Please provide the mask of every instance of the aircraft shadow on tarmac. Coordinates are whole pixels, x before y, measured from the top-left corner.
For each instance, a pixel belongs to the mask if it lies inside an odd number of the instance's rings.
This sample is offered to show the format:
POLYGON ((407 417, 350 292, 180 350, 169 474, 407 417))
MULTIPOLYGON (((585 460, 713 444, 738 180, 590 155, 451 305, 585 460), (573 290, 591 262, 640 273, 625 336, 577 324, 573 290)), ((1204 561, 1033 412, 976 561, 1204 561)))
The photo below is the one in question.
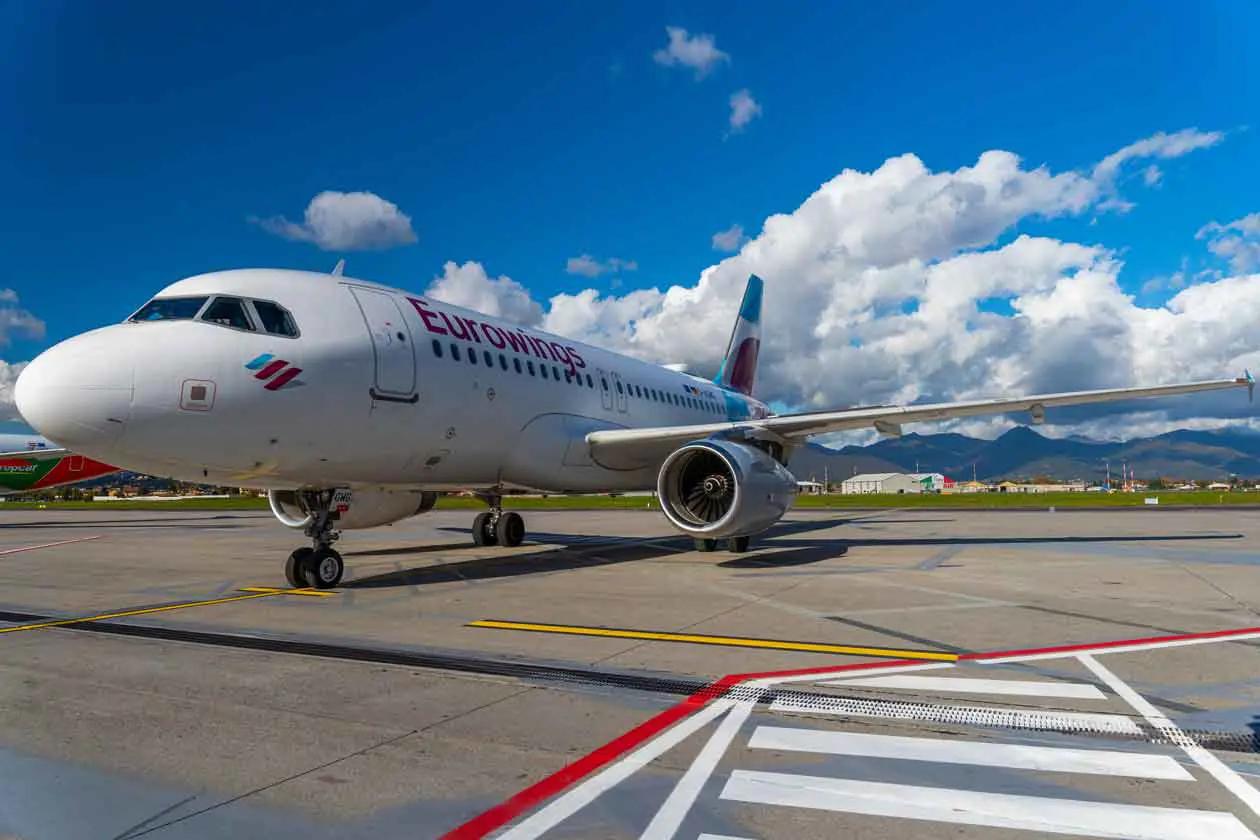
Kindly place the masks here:
MULTIPOLYGON (((515 577, 655 559, 694 550, 692 540, 677 536, 664 536, 656 538, 606 538, 546 533, 532 533, 529 542, 550 544, 539 550, 505 556, 493 556, 393 571, 365 577, 342 583, 342 589, 364 589, 515 577)), ((471 540, 455 544, 415 546, 342 553, 347 557, 402 556, 473 547, 471 540)), ((848 518, 784 523, 767 533, 768 540, 783 534, 801 534, 848 524, 848 518)), ((790 552, 775 553, 776 557, 784 556, 784 565, 814 562, 842 555, 846 549, 835 550, 846 540, 810 541, 811 560, 786 558, 790 552)), ((726 556, 721 550, 711 555, 698 555, 704 558, 726 556)), ((764 548, 773 549, 777 543, 767 542, 764 548)))
MULTIPOLYGON (((533 533, 529 542, 551 544, 539 550, 505 556, 493 556, 386 572, 343 583, 343 588, 375 588, 498 579, 655 559, 694 550, 690 539, 674 536, 654 538, 604 538, 569 534, 533 533)), ((838 538, 792 539, 802 534, 864 521, 844 518, 782 523, 769 531, 749 554, 729 556, 721 550, 699 558, 712 557, 718 567, 735 569, 782 568, 805 565, 845 556, 851 548, 864 547, 1023 545, 1037 544, 1144 543, 1242 539, 1243 534, 1206 534, 1006 537, 838 538)), ((346 556, 386 556, 401 557, 473 548, 471 541, 346 552, 346 556)), ((463 532, 456 528, 442 528, 447 531, 463 532)))
POLYGON ((1211 540, 1242 539, 1242 534, 1218 535, 1049 536, 1041 537, 934 537, 912 538, 843 538, 825 541, 778 539, 769 547, 782 548, 787 550, 740 556, 717 564, 724 568, 771 568, 803 565, 846 555, 851 547, 904 547, 921 546, 956 547, 998 545, 1075 544, 1165 542, 1196 540, 1211 540))

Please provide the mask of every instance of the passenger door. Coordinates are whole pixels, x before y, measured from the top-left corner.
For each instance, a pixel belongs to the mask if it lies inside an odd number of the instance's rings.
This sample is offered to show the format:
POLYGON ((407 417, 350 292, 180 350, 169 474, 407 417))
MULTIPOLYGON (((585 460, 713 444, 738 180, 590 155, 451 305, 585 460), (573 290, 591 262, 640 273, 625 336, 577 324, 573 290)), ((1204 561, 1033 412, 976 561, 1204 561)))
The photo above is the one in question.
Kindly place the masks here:
POLYGON ((624 413, 628 412, 628 393, 625 384, 617 372, 612 372, 612 378, 613 392, 616 399, 617 412, 624 413))
POLYGON ((362 313, 372 341, 375 361, 375 383, 371 391, 372 398, 379 400, 413 403, 419 399, 416 390, 416 362, 410 330, 396 301, 391 294, 370 288, 350 286, 351 291, 362 313))
POLYGON ((611 412, 613 409, 613 383, 607 371, 603 369, 597 369, 598 381, 597 385, 600 389, 602 405, 603 409, 611 412))

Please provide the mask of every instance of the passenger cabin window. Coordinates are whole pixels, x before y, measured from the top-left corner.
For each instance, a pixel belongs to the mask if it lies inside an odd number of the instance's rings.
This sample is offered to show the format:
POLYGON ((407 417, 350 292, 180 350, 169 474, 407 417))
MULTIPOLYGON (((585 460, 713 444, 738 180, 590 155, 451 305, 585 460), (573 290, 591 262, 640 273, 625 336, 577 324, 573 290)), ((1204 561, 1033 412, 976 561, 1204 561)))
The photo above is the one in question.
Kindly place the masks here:
POLYGON ((134 322, 143 322, 165 320, 189 320, 194 319, 208 299, 208 296, 192 297, 156 298, 147 303, 127 320, 134 322))
POLYGON ((258 316, 262 329, 269 334, 289 337, 298 337, 298 332, 296 323, 288 311, 274 302, 258 300, 252 300, 253 306, 258 316))
POLYGON ((245 309, 244 302, 240 298, 219 296, 215 298, 211 304, 204 310, 199 320, 247 331, 254 331, 253 324, 245 309))

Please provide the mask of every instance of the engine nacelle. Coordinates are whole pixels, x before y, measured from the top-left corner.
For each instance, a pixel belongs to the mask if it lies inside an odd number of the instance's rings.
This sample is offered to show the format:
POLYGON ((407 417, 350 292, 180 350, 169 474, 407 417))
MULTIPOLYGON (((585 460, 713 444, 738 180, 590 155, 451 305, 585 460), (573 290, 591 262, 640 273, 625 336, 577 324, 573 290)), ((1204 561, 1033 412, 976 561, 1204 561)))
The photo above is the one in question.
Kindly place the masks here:
POLYGON ((697 441, 684 445, 669 456, 660 469, 657 488, 663 512, 675 527, 692 537, 710 539, 752 535, 768 528, 781 519, 794 502, 797 491, 797 480, 787 469, 767 453, 755 447, 730 441, 714 439, 697 441))
MULTIPOLYGON (((349 494, 348 506, 343 500, 348 491, 338 491, 337 501, 334 505, 333 527, 339 530, 351 530, 378 527, 426 512, 436 504, 437 493, 426 491, 417 493, 357 492, 349 494)), ((311 522, 311 513, 303 493, 289 490, 268 490, 268 499, 272 512, 281 523, 290 528, 301 529, 311 522)))

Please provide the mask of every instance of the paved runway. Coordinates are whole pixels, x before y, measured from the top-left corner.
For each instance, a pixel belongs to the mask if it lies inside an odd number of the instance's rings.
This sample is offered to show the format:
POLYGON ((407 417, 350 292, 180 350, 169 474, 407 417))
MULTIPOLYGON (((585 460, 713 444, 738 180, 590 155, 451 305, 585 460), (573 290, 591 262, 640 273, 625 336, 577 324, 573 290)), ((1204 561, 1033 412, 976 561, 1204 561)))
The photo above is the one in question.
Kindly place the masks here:
POLYGON ((474 548, 467 531, 473 512, 435 512, 390 527, 343 535, 347 580, 329 595, 286 590, 282 560, 302 539, 263 512, 121 512, 0 511, 0 838, 512 838, 1012 838, 1016 837, 1253 838, 1260 835, 1260 511, 1133 510, 1096 512, 802 511, 793 514, 745 555, 695 553, 653 511, 528 513, 530 541, 516 549, 474 548))

